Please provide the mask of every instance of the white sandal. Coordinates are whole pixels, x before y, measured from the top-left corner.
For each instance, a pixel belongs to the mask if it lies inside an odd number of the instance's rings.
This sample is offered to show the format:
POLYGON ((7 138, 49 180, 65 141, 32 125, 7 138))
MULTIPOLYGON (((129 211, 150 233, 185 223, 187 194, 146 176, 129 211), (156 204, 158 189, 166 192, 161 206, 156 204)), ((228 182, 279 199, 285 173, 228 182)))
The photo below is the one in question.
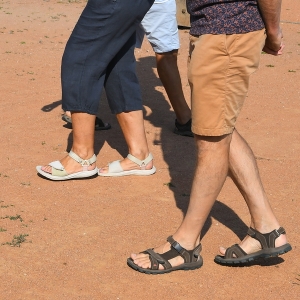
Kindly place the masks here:
POLYGON ((37 166, 36 169, 38 173, 49 179, 54 180, 61 180, 59 181, 71 179, 84 178, 92 176, 98 173, 98 168, 96 167, 92 170, 88 170, 88 167, 92 164, 96 162, 96 157, 95 153, 90 159, 85 160, 81 158, 76 154, 72 151, 70 151, 68 155, 76 161, 76 162, 80 163, 82 167, 82 171, 70 174, 67 173, 64 168, 60 161, 54 161, 48 164, 52 167, 52 172, 48 173, 42 170, 42 166, 37 166))
POLYGON ((140 169, 134 170, 124 171, 121 166, 120 161, 121 160, 113 161, 114 162, 108 164, 109 169, 107 173, 104 173, 100 172, 101 168, 98 173, 99 176, 108 177, 114 177, 132 175, 141 175, 139 176, 146 175, 151 175, 155 173, 157 169, 153 166, 149 171, 145 169, 148 163, 152 160, 153 160, 153 156, 150 152, 148 156, 145 160, 141 160, 137 158, 130 154, 127 155, 128 160, 129 159, 138 165, 139 165, 140 169))

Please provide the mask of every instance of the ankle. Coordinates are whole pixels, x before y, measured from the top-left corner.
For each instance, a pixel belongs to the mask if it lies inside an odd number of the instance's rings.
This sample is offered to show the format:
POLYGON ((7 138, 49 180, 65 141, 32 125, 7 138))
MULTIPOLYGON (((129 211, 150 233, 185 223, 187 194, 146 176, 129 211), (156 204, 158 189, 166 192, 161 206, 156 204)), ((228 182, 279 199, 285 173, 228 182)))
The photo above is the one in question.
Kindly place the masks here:
POLYGON ((187 250, 192 250, 200 244, 200 237, 196 238, 198 239, 190 238, 190 239, 185 236, 182 236, 176 234, 176 232, 173 236, 173 239, 178 242, 181 246, 187 250))
POLYGON ((74 153, 78 155, 81 159, 85 160, 89 159, 94 155, 94 151, 91 149, 84 149, 74 148, 73 146, 72 150, 74 153))
POLYGON ((130 154, 140 160, 144 160, 149 156, 150 152, 148 150, 144 151, 133 151, 129 150, 129 154, 130 154))
POLYGON ((188 123, 191 118, 191 117, 189 114, 188 116, 184 116, 180 117, 176 116, 176 118, 177 122, 181 125, 184 125, 188 123))

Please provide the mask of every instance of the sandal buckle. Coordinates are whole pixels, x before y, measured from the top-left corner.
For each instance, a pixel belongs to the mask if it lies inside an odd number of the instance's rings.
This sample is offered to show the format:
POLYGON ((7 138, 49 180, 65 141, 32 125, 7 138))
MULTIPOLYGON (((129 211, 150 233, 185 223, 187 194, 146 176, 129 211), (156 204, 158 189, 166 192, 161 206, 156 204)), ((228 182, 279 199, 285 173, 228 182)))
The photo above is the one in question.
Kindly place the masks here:
POLYGON ((274 231, 277 237, 278 237, 282 234, 281 233, 280 234, 276 228, 274 231))
POLYGON ((178 253, 182 253, 181 252, 184 248, 176 241, 174 241, 174 244, 173 242, 172 246, 178 253))
POLYGON ((81 163, 81 165, 84 166, 89 166, 90 164, 89 160, 83 160, 82 158, 81 163))

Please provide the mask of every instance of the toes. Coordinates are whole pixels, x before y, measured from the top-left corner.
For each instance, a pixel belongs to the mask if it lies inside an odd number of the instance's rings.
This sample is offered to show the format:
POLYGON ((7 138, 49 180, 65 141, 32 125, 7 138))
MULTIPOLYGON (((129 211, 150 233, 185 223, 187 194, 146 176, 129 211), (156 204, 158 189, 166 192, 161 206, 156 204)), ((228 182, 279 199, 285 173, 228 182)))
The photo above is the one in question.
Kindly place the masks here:
POLYGON ((52 171, 52 167, 47 165, 48 166, 44 166, 41 168, 44 172, 48 173, 51 173, 52 171))
POLYGON ((131 254, 131 257, 136 265, 143 268, 149 268, 151 267, 151 263, 149 259, 149 256, 145 254, 133 254, 135 253, 131 254))
POLYGON ((225 255, 226 249, 227 248, 221 247, 220 246, 219 251, 222 255, 225 255))

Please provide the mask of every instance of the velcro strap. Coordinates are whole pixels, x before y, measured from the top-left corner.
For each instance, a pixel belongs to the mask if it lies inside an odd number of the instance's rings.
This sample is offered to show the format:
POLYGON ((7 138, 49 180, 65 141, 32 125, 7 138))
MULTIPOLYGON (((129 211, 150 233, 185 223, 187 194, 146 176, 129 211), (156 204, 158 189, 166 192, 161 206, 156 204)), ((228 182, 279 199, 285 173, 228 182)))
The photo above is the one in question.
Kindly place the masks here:
POLYGON ((277 233, 276 234, 278 235, 278 238, 281 234, 285 234, 286 233, 284 228, 282 227, 278 228, 280 229, 276 229, 273 231, 277 233))
POLYGON ((139 159, 130 154, 127 155, 127 158, 130 159, 130 160, 138 165, 139 165, 140 168, 145 167, 152 159, 153 161, 153 157, 151 153, 150 152, 146 159, 142 160, 139 159))
POLYGON ((181 254, 185 249, 176 241, 174 240, 172 236, 169 236, 167 239, 167 240, 176 251, 181 254))
POLYGON ((55 169, 62 171, 64 170, 64 168, 60 161, 54 161, 50 163, 49 162, 49 166, 53 167, 55 169))
POLYGON ((88 166, 96 162, 96 157, 95 153, 90 159, 85 160, 80 157, 75 153, 71 150, 69 153, 69 156, 77 162, 79 163, 83 166, 88 166))

